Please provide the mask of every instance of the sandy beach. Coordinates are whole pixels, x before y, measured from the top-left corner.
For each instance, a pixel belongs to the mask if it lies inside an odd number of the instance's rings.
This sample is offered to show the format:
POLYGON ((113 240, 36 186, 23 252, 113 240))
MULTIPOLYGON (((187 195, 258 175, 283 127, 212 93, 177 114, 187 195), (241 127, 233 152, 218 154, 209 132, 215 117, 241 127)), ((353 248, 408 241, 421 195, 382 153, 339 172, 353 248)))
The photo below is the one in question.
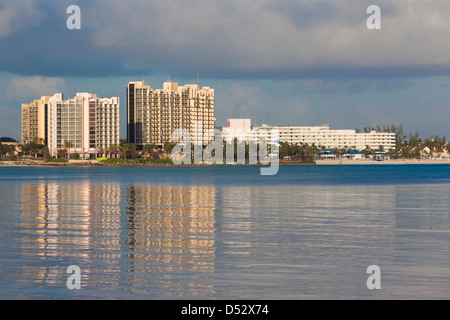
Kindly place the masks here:
POLYGON ((394 159, 390 160, 376 161, 371 159, 363 160, 344 160, 346 159, 332 160, 327 159, 325 160, 316 160, 316 165, 389 165, 394 165, 417 164, 450 164, 450 159, 394 159))

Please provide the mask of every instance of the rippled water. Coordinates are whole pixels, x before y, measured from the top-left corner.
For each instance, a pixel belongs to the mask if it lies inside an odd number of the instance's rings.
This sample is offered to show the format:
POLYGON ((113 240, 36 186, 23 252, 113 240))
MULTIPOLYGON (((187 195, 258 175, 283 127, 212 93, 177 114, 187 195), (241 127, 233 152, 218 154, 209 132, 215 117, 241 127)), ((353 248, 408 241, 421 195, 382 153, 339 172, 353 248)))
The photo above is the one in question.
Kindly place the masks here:
POLYGON ((425 166, 286 166, 275 176, 260 176, 256 167, 245 166, 221 167, 20 168, 0 168, 0 299, 91 299, 392 299, 450 299, 450 166, 425 166), (72 264, 81 268, 82 290, 67 290, 67 268, 72 264), (378 265, 381 269, 381 290, 367 290, 368 265, 378 265))

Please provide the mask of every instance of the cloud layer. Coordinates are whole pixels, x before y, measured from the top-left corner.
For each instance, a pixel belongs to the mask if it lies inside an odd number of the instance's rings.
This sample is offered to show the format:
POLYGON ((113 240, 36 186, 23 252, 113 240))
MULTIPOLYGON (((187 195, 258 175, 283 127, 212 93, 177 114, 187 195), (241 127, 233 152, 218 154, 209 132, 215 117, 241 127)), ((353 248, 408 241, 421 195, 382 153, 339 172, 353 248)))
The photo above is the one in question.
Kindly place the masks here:
POLYGON ((278 77, 301 78, 331 76, 384 76, 395 75, 450 74, 450 46, 446 45, 449 32, 450 1, 444 0, 424 1, 415 0, 377 1, 382 11, 382 30, 368 30, 366 26, 367 15, 366 10, 372 1, 350 2, 346 0, 260 0, 248 1, 232 0, 152 1, 144 0, 116 1, 107 0, 87 1, 61 1, 56 4, 49 0, 36 1, 26 0, 23 7, 5 1, 0 13, 0 44, 9 43, 9 51, 0 53, 2 70, 25 74, 43 74, 57 76, 94 76, 130 74, 143 71, 164 72, 175 70, 183 74, 201 73, 213 77, 278 77), (77 32, 65 29, 66 6, 78 3, 82 12, 82 29, 77 32))
POLYGON ((6 37, 11 35, 20 30, 27 27, 34 27, 39 24, 42 20, 44 15, 36 7, 35 1, 31 0, 12 1, 0 0, 0 38, 6 37))
POLYGON ((7 86, 6 97, 10 99, 18 99, 19 101, 28 102, 32 100, 40 98, 42 96, 50 96, 55 93, 60 92, 64 93, 70 91, 70 85, 62 78, 49 77, 33 76, 29 77, 19 76, 16 75, 11 78, 7 86))

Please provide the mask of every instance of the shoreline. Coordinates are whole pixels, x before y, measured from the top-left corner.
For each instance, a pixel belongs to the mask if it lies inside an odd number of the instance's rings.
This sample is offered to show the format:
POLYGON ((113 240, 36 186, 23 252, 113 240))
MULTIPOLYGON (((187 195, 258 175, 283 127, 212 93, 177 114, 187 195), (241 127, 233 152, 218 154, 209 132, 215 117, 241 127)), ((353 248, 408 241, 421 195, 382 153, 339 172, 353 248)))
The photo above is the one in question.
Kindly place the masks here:
MULTIPOLYGON (((43 161, 0 161, 0 167, 127 167, 125 166, 133 167, 154 167, 163 166, 167 167, 174 166, 178 167, 185 166, 208 166, 206 167, 215 166, 269 166, 269 164, 251 164, 247 163, 243 164, 229 164, 225 163, 221 164, 208 164, 204 163, 200 164, 179 164, 179 165, 172 163, 103 163, 97 160, 71 160, 68 162, 55 162, 55 163, 43 161)), ((294 165, 316 165, 313 163, 289 162, 280 162, 279 165, 293 166, 294 165)))
MULTIPOLYGON (((71 160, 68 162, 55 162, 55 163, 37 160, 27 160, 23 161, 0 161, 0 167, 107 167, 138 166, 146 167, 153 166, 232 166, 255 165, 266 166, 262 164, 225 164, 182 164, 178 165, 171 163, 103 163, 97 160, 71 160)), ((450 159, 425 159, 421 160, 417 159, 401 159, 377 161, 371 159, 363 160, 327 160, 318 160, 314 163, 309 163, 280 161, 279 165, 282 166, 309 165, 417 165, 419 164, 423 165, 450 164, 450 159)))

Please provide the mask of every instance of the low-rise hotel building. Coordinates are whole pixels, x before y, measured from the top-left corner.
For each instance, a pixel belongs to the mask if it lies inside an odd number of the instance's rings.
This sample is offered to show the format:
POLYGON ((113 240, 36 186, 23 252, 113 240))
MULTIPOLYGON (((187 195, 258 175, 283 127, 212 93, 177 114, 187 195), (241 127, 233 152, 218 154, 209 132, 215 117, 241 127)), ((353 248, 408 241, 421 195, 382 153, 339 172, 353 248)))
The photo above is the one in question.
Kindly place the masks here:
POLYGON ((329 149, 338 148, 350 148, 358 150, 363 150, 367 147, 374 150, 378 150, 382 146, 384 150, 395 149, 396 138, 395 133, 379 132, 373 131, 369 133, 358 133, 354 130, 330 130, 329 125, 321 126, 302 127, 298 126, 275 126, 263 125, 253 128, 254 130, 267 132, 269 137, 272 130, 278 130, 279 134, 279 141, 294 144, 302 144, 315 145, 319 147, 324 147, 329 149))
POLYGON ((236 138, 239 140, 256 141, 261 137, 265 137, 266 141, 271 141, 271 134, 274 130, 278 130, 279 137, 278 141, 293 144, 303 144, 314 145, 330 149, 337 148, 352 148, 358 150, 364 150, 367 146, 373 150, 377 150, 382 146, 384 150, 395 149, 395 142, 396 140, 395 133, 389 133, 373 131, 369 133, 358 133, 354 130, 330 130, 329 126, 311 126, 307 127, 297 126, 270 126, 265 124, 261 126, 251 127, 251 119, 228 119, 228 126, 222 129, 222 135, 225 140, 230 140, 236 138))

